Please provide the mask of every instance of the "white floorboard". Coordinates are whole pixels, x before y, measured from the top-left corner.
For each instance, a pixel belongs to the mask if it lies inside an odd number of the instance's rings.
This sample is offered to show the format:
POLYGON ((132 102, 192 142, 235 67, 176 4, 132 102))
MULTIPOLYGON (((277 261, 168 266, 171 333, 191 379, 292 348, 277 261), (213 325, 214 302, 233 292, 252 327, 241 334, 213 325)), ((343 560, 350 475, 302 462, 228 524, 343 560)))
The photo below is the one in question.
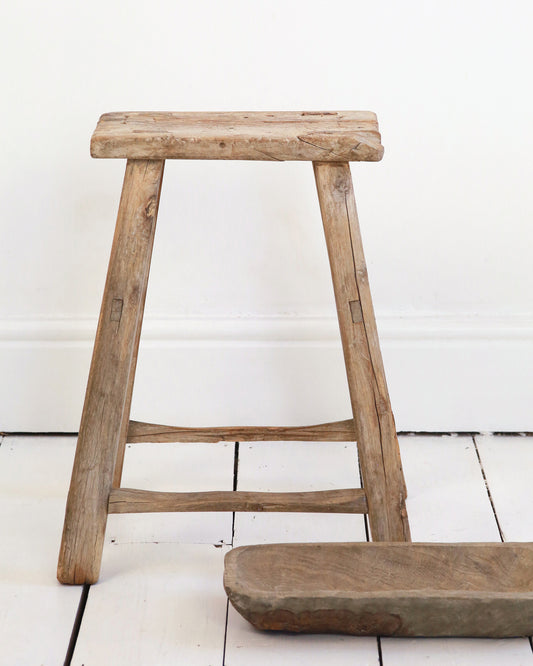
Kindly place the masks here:
POLYGON ((383 666, 419 666, 423 665, 438 666, 531 666, 533 662, 533 655, 528 639, 470 639, 450 638, 446 639, 426 638, 417 639, 382 639, 383 666))
MULTIPOLYGON (((72 664, 100 666, 122 664, 134 665, 197 664, 219 664, 222 660, 226 615, 226 598, 222 584, 224 543, 230 543, 232 536, 232 513, 157 513, 109 516, 100 582, 91 588, 72 664)), ((234 474, 234 444, 136 444, 127 446, 122 481, 122 487, 172 491, 232 490, 234 474)))
MULTIPOLYGON (((360 487, 357 452, 356 444, 337 442, 259 442, 255 443, 241 443, 239 449, 238 490, 250 490, 279 492, 324 490, 360 487)), ((238 546, 253 543, 315 541, 366 541, 363 516, 350 514, 317 514, 267 513, 238 513, 235 519, 234 545, 238 546)))
POLYGON ((224 666, 270 666, 279 664, 285 666, 379 666, 379 661, 376 638, 372 638, 335 635, 313 635, 281 634, 257 631, 240 616, 231 606, 228 615, 228 633, 224 666))
MULTIPOLYGON (((401 441, 401 452, 408 490, 408 507, 413 541, 441 541, 445 542, 480 541, 501 541, 471 437, 403 437, 401 441)), ((488 639, 396 639, 386 638, 381 641, 384 666, 416 666, 424 664, 439 666, 482 666, 533 665, 533 655, 529 641, 523 638, 502 640, 488 639)))
POLYGON ((5 437, 0 446, 0 518, 2 529, 0 541, 0 665, 5 666, 59 665, 64 662, 81 594, 81 587, 61 586, 55 579, 66 497, 74 453, 74 438, 5 437))
MULTIPOLYGON (((240 444, 239 453, 238 490, 282 491, 315 490, 354 487, 360 487, 356 445, 344 443, 328 443, 267 442, 240 444)), ((265 666, 276 663, 292 666, 311 666, 329 664, 340 666, 356 664, 378 666, 377 639, 345 636, 304 636, 275 634, 256 631, 231 606, 229 610, 225 666, 265 666)), ((236 514, 234 541, 235 546, 252 543, 310 541, 366 541, 363 516, 359 515, 331 514, 294 514, 286 513, 244 514, 236 514)))
POLYGON ((472 438, 468 436, 445 436, 437 437, 407 436, 400 438, 401 455, 408 492, 407 506, 413 541, 446 542, 500 541, 499 533, 490 504, 472 438))
POLYGON ((190 666, 220 665, 222 661, 226 614, 226 596, 222 587, 223 559, 226 548, 211 545, 157 544, 111 544, 105 549, 100 582, 91 588, 72 664, 78 666, 175 666, 179 664, 190 666))
POLYGON ((476 442, 502 532, 505 541, 533 541, 533 437, 515 436, 511 437, 497 436, 476 436, 476 442))
MULTIPOLYGON (((166 491, 186 492, 210 490, 232 490, 234 470, 234 443, 199 444, 195 443, 141 443, 127 445, 121 487, 166 491)), ((189 543, 230 543, 232 536, 232 513, 194 512, 190 513, 158 513, 109 515, 106 536, 106 543, 148 543, 152 542, 189 543)))
MULTIPOLYGON (((231 514, 207 514, 110 516, 100 582, 91 588, 72 664, 79 666, 166 665, 222 665, 226 619, 226 598, 222 586, 223 558, 233 535, 231 514)), ((63 664, 82 588, 58 585, 55 575, 65 504, 76 439, 64 437, 5 437, 0 443, 0 517, 2 528, 0 543, 0 666, 54 665, 63 664)), ((414 541, 499 541, 499 534, 472 438, 466 437, 403 437, 400 444, 409 493, 408 508, 414 541)), ((311 490, 360 485, 355 446, 341 443, 241 443, 237 489, 272 491, 311 490)), ((256 631, 230 607, 228 616, 225 662, 226 666, 315 665, 380 664, 376 638, 282 635, 256 631)), ((127 448, 123 485, 166 490, 229 489, 233 487, 234 445, 137 445, 127 448)), ((531 540, 533 437, 477 437, 477 446, 496 511, 506 540, 531 540)), ((533 666, 533 654, 528 639, 381 639, 383 666, 415 666, 426 664, 441 666, 533 666)), ((304 514, 240 514, 235 517, 234 544, 289 541, 365 540, 363 516, 304 514)))

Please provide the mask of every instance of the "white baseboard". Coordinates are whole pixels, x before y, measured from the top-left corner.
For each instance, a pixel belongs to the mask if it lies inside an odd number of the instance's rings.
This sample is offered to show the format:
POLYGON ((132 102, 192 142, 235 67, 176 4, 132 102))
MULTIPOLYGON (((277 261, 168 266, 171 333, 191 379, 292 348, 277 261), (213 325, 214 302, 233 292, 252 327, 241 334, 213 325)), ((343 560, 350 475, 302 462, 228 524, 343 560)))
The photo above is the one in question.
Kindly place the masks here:
MULTIPOLYGON (((332 317, 281 316, 277 317, 179 318, 146 319, 131 416, 140 420, 186 425, 263 424, 307 424, 349 418, 350 408, 336 320, 332 317)), ((392 402, 398 430, 451 431, 533 431, 533 317, 522 315, 491 317, 470 317, 462 315, 378 313, 378 323, 392 402)), ((5 431, 74 431, 78 430, 96 320, 59 318, 53 319, 0 319, 0 430, 5 431)))

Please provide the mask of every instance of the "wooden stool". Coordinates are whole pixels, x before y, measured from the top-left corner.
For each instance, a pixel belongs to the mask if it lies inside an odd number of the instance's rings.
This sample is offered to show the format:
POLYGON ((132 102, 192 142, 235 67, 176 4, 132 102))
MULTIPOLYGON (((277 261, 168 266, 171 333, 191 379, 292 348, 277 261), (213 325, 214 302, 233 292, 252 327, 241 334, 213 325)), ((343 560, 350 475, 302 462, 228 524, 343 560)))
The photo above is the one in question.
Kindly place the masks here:
POLYGON ((94 583, 98 579, 108 513, 179 511, 292 511, 368 513, 373 541, 411 541, 405 504, 406 494, 394 421, 386 383, 366 269, 349 166, 349 161, 379 161, 383 153, 376 116, 370 112, 317 112, 255 113, 113 113, 102 116, 92 137, 91 153, 94 158, 127 158, 126 171, 90 371, 68 499, 58 567, 58 581, 70 584, 94 583), (130 408, 155 227, 165 159, 312 160, 327 244, 353 414, 348 421, 305 427, 176 428, 130 421, 130 408), (357 441, 364 488, 300 493, 218 492, 170 493, 120 488, 125 443, 143 441, 204 442, 226 440, 234 441, 283 440, 357 441))

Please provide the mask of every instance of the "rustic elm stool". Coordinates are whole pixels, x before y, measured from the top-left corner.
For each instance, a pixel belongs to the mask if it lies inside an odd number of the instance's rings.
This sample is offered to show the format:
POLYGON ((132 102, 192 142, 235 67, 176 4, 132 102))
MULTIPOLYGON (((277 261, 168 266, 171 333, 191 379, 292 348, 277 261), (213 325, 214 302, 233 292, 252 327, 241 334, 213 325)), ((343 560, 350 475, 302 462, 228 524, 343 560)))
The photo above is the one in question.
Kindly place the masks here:
POLYGON ((287 511, 368 513, 373 541, 409 542, 410 536, 405 504, 406 494, 397 439, 380 350, 349 167, 349 161, 379 161, 383 153, 376 116, 370 112, 354 111, 346 112, 220 113, 112 113, 101 116, 91 141, 92 157, 128 159, 89 377, 67 505, 57 578, 65 584, 95 583, 98 579, 108 513, 179 511, 287 511), (130 421, 130 409, 143 313, 165 159, 284 160, 312 161, 330 262, 353 415, 348 421, 304 427, 271 428, 267 427, 197 428, 166 427, 130 421), (226 440, 235 441, 281 440, 357 441, 364 488, 300 493, 219 492, 169 493, 121 488, 121 475, 126 442, 148 441, 203 442, 226 440))

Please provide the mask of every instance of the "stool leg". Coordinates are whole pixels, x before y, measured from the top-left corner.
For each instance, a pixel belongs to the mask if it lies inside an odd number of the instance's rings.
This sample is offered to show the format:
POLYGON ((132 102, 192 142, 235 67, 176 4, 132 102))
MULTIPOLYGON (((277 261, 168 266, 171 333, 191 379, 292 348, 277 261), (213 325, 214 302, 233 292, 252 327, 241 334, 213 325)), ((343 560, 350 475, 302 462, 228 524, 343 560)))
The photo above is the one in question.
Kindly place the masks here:
POLYGON ((58 581, 69 584, 95 583, 99 575, 108 510, 108 504, 121 436, 125 436, 124 420, 128 419, 136 354, 149 271, 164 164, 163 160, 128 160, 91 365, 68 498, 58 566, 58 581))
POLYGON ((372 537, 376 541, 411 541, 405 504, 406 492, 395 426, 388 393, 365 263, 349 164, 345 163, 313 163, 330 264, 352 407, 364 488, 367 496, 369 519, 372 537))
POLYGON ((114 470, 112 488, 120 488, 129 426, 131 407, 139 346, 144 312, 145 299, 147 290, 145 286, 143 295, 139 304, 139 308, 136 326, 132 358, 128 380, 125 405, 123 412, 114 470))

